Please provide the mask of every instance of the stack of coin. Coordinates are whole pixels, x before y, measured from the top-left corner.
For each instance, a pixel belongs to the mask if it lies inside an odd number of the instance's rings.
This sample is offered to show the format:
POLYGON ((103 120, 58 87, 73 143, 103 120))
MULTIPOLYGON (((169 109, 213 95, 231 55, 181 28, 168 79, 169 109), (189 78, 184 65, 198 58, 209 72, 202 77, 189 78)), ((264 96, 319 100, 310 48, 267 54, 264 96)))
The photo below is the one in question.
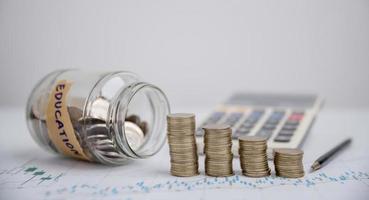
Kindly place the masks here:
POLYGON ((240 136, 239 139, 239 151, 240 161, 242 172, 245 176, 254 177, 262 177, 270 175, 270 169, 268 165, 267 154, 267 139, 263 137, 251 136, 240 136))
POLYGON ((229 125, 224 125, 214 124, 212 125, 207 125, 203 127, 204 131, 204 151, 206 156, 205 161, 205 173, 210 176, 220 177, 231 176, 234 174, 232 164, 233 159, 232 148, 232 141, 231 134, 232 136, 232 131, 229 125))
POLYGON ((185 177, 198 175, 198 164, 197 147, 195 137, 195 114, 177 113, 175 114, 170 114, 167 116, 168 132, 168 140, 170 152, 171 162, 171 174, 175 176, 185 177))
POLYGON ((274 152, 274 160, 276 175, 279 176, 289 178, 299 178, 304 176, 304 172, 302 160, 303 156, 303 151, 302 151, 298 149, 289 149, 286 148, 282 149, 275 149, 274 152))

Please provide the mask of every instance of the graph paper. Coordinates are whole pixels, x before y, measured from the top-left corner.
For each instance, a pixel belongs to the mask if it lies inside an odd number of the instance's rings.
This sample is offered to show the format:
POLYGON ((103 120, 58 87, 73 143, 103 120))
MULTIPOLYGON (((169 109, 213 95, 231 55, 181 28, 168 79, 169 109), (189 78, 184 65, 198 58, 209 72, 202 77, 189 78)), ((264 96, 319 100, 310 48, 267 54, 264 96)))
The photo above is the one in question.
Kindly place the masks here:
POLYGON ((236 158, 234 162, 236 175, 231 177, 221 178, 208 177, 203 174, 195 177, 183 178, 174 177, 169 174, 169 162, 164 162, 167 158, 162 152, 161 155, 148 160, 134 162, 126 166, 112 167, 82 162, 56 156, 50 156, 48 160, 34 158, 21 160, 2 160, 0 172, 0 192, 2 197, 22 197, 26 195, 28 199, 78 199, 82 198, 93 199, 161 199, 165 198, 172 199, 186 199, 190 198, 201 199, 212 199, 212 197, 238 199, 257 199, 272 198, 276 193, 280 197, 285 195, 290 198, 294 196, 300 199, 306 199, 326 197, 341 199, 353 198, 358 199, 367 199, 369 195, 369 167, 368 163, 369 157, 362 157, 338 160, 320 171, 312 173, 307 172, 304 178, 294 179, 281 178, 274 175, 262 178, 251 178, 243 176, 237 169, 238 162, 236 158))

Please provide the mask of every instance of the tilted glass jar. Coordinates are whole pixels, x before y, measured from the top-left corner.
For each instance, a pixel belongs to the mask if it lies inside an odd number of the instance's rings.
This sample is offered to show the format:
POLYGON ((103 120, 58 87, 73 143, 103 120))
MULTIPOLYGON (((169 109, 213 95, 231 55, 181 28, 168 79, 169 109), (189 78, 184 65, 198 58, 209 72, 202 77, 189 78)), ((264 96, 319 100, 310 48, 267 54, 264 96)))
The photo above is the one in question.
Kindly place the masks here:
POLYGON ((35 141, 42 147, 48 150, 76 158, 108 164, 121 165, 133 159, 145 158, 153 155, 159 151, 166 141, 166 116, 170 111, 169 103, 164 93, 155 86, 141 81, 136 74, 124 71, 112 72, 101 72, 74 70, 62 70, 53 72, 44 77, 36 86, 29 97, 26 111, 28 127, 35 141))

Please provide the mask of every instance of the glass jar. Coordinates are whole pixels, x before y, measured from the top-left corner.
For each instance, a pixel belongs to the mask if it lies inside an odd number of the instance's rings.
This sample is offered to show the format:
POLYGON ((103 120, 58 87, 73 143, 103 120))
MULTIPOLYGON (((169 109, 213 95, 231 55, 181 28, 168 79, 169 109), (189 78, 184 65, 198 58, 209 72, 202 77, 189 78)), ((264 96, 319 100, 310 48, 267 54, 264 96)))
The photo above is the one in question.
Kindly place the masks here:
POLYGON ((166 138, 166 116, 170 111, 169 103, 164 93, 156 86, 141 81, 136 74, 124 71, 112 72, 104 72, 73 70, 59 70, 51 73, 44 77, 36 86, 29 97, 26 111, 28 127, 34 140, 42 147, 50 151, 80 159, 108 164, 121 165, 133 159, 145 158, 156 154, 164 145, 166 138))

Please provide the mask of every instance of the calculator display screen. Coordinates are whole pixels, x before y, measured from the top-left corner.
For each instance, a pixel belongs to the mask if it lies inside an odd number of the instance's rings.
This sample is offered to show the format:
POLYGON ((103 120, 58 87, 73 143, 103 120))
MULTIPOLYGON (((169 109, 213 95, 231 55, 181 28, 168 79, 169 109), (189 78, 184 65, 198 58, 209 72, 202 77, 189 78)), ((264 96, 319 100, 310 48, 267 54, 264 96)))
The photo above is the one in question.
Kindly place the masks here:
POLYGON ((245 105, 249 106, 268 107, 280 107, 301 108, 309 108, 313 107, 316 100, 318 96, 312 95, 290 95, 266 94, 244 93, 237 93, 232 96, 224 103, 227 105, 245 105))

